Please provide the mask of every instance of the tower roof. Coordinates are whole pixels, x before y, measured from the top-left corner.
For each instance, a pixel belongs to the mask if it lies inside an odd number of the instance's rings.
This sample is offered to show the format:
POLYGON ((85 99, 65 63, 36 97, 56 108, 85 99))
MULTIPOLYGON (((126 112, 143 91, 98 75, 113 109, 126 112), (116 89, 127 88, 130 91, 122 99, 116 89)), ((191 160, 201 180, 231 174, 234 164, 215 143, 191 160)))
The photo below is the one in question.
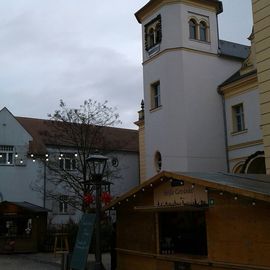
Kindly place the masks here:
MULTIPOLYGON (((150 12, 154 9, 163 4, 172 3, 172 2, 176 3, 178 2, 180 3, 184 1, 182 0, 150 0, 148 3, 135 13, 135 17, 136 17, 139 23, 141 23, 145 15, 150 12)), ((217 14, 222 13, 223 9, 222 2, 218 0, 187 0, 190 2, 207 5, 211 6, 216 8, 217 12, 217 14)))

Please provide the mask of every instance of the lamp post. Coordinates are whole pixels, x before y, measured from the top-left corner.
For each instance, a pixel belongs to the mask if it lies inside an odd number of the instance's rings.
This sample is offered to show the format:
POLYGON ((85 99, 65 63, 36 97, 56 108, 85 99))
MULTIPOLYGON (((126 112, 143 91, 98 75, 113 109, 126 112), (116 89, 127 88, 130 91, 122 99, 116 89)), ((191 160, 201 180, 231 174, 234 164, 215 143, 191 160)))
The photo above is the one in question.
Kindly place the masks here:
POLYGON ((86 160, 89 165, 90 173, 90 177, 91 177, 90 181, 95 185, 96 189, 96 200, 95 198, 96 206, 96 236, 95 265, 95 270, 102 270, 103 268, 102 264, 101 243, 101 192, 102 180, 107 163, 108 158, 102 155, 98 154, 93 154, 95 155, 90 155, 86 160))

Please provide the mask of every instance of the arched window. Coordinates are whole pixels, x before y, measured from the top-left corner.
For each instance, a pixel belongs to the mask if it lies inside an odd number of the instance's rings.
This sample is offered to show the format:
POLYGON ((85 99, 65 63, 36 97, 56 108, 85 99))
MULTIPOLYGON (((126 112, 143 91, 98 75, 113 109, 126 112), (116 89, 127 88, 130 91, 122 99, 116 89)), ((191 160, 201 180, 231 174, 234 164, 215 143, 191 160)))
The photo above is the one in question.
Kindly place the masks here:
POLYGON ((160 43, 161 41, 161 24, 159 21, 156 25, 155 31, 156 33, 156 43, 160 43))
POLYGON ((150 28, 149 31, 148 36, 149 40, 148 43, 150 48, 154 46, 155 44, 155 32, 154 28, 150 28))
POLYGON ((190 19, 189 24, 189 28, 190 38, 193 39, 197 39, 197 28, 196 21, 194 19, 190 19))
POLYGON ((241 162, 239 163, 233 168, 232 172, 237 174, 242 173, 244 172, 242 172, 244 163, 242 162, 241 162))
POLYGON ((207 41, 207 27, 206 23, 202 21, 202 23, 201 21, 199 26, 200 32, 200 40, 203 41, 207 41))
POLYGON ((266 174, 265 159, 265 157, 261 156, 259 156, 251 160, 247 167, 246 172, 250 174, 266 174))
POLYGON ((162 167, 162 159, 161 154, 158 150, 155 155, 155 160, 154 160, 157 173, 158 172, 160 172, 162 167))

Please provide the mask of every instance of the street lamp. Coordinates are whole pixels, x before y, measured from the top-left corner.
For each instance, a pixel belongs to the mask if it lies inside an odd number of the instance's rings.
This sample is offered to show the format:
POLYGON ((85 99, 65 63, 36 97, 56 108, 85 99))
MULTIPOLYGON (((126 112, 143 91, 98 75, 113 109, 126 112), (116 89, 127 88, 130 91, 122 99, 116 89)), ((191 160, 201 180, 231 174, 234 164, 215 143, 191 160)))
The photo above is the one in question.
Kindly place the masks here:
POLYGON ((103 268, 102 264, 101 245, 101 190, 102 180, 107 163, 108 158, 102 155, 98 154, 93 154, 95 155, 90 155, 86 160, 89 165, 91 179, 89 180, 95 185, 96 189, 96 228, 96 247, 95 258, 96 262, 95 263, 95 270, 102 270, 103 268))

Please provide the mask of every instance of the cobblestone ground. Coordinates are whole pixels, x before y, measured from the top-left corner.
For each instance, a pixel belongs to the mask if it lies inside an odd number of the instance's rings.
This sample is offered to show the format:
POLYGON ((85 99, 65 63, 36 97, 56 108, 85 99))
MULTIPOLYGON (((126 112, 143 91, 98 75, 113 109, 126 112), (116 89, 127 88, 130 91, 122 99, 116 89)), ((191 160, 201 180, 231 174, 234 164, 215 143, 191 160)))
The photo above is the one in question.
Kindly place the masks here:
MULTIPOLYGON (((0 255, 0 270, 61 270, 61 255, 54 256, 52 253, 37 253, 35 254, 22 254, 4 255, 0 255)), ((110 270, 110 256, 107 252, 106 254, 102 254, 102 258, 103 264, 106 270, 110 270)), ((88 262, 88 269, 91 269, 93 267, 90 267, 94 261, 94 255, 89 253, 88 262)))
POLYGON ((32 259, 21 257, 23 256, 17 255, 0 255, 0 270, 58 270, 60 269, 60 265, 53 265, 49 263, 43 263, 31 260, 32 259))

